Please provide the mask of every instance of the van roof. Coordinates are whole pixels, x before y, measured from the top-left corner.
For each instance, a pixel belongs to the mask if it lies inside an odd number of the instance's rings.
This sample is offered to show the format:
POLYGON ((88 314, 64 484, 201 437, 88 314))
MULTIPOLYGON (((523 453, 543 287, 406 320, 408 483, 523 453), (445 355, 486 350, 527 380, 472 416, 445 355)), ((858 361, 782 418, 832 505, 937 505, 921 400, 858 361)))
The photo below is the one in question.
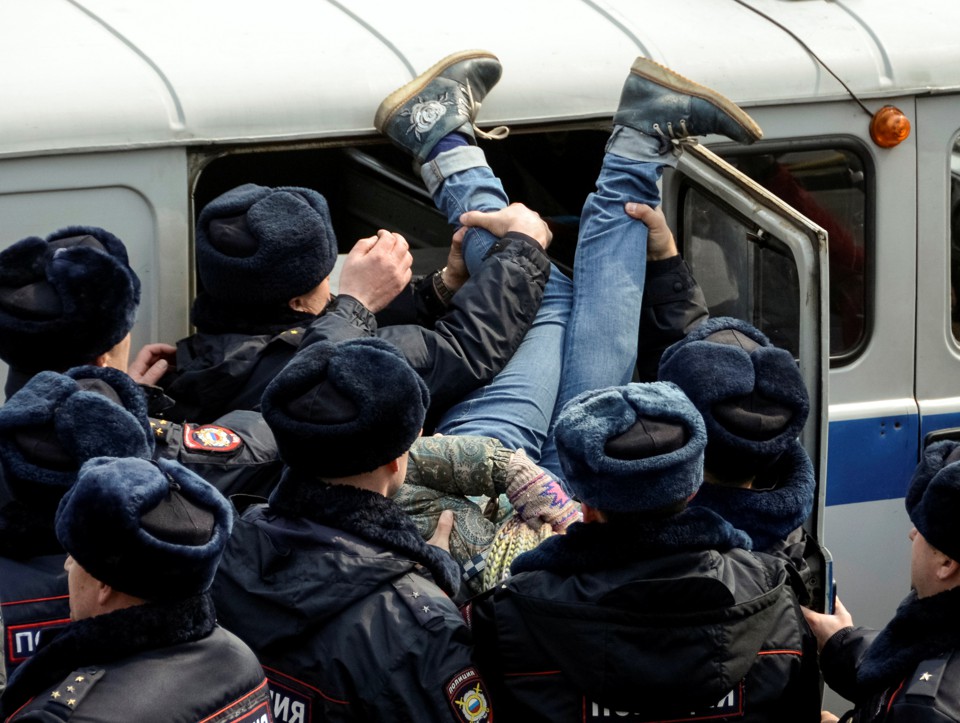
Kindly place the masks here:
POLYGON ((496 52, 504 64, 504 77, 481 111, 481 124, 606 117, 613 112, 626 71, 635 56, 646 55, 719 90, 745 106, 846 97, 840 85, 784 30, 744 6, 748 3, 797 33, 858 95, 871 98, 960 87, 960 4, 953 0, 929 0, 910 6, 890 0, 672 0, 654 5, 626 0, 489 0, 477 6, 428 0, 413 3, 366 0, 307 2, 300 0, 166 0, 157 3, 120 0, 7 0, 0 29, 0 157, 102 149, 356 136, 372 133, 372 116, 381 98, 447 53, 476 46, 496 52))

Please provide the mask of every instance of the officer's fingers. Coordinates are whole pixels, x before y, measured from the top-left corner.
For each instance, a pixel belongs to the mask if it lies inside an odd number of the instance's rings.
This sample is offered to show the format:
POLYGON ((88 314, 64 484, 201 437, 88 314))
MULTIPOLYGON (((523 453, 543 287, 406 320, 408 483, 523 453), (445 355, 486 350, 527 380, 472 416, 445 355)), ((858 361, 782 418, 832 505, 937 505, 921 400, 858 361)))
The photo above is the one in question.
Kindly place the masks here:
POLYGON ((461 215, 459 219, 460 223, 466 227, 476 227, 483 228, 499 236, 501 227, 505 225, 503 221, 503 210, 494 212, 468 211, 461 215))
POLYGON ((370 252, 378 243, 378 235, 365 238, 359 239, 350 250, 348 257, 352 256, 354 257, 363 256, 370 252))
POLYGON ((454 514, 452 510, 444 510, 439 517, 436 530, 432 536, 427 543, 450 552, 449 544, 454 522, 454 514))
POLYGON ((642 221, 645 216, 653 212, 653 208, 647 204, 634 202, 627 202, 625 205, 625 212, 630 216, 642 221))

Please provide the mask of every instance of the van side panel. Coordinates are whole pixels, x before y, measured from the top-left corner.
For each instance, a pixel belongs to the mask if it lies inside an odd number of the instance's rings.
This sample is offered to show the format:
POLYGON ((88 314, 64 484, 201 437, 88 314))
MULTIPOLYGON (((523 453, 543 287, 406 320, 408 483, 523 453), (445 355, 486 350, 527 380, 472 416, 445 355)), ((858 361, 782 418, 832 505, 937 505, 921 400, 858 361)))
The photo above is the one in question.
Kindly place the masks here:
POLYGON ((0 235, 0 249, 28 236, 44 236, 67 225, 92 225, 106 228, 125 242, 132 266, 142 281, 142 300, 133 334, 133 353, 148 341, 176 341, 187 333, 192 271, 189 225, 189 192, 184 149, 159 150, 0 160, 0 218, 4 219, 0 235))

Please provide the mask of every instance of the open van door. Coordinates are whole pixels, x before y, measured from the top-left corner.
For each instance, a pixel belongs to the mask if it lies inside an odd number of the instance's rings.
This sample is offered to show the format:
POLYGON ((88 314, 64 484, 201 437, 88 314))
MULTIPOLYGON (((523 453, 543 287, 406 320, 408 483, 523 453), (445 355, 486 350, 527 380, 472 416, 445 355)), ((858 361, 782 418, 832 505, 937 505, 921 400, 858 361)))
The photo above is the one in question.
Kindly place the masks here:
POLYGON ((676 234, 681 251, 703 290, 712 316, 727 315, 747 320, 766 334, 774 343, 793 352, 810 395, 811 410, 801 440, 813 463, 817 481, 817 498, 807 529, 821 539, 827 456, 827 415, 829 354, 827 297, 828 266, 827 232, 699 143, 686 141, 676 172, 664 172, 663 208, 676 234))

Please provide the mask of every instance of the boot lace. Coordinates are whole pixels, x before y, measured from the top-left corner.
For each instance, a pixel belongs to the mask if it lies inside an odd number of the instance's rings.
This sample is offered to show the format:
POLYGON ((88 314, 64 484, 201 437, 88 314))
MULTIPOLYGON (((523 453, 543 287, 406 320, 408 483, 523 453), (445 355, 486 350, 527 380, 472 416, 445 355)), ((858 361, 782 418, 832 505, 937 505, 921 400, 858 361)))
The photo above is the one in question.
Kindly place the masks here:
POLYGON ((471 126, 478 137, 489 140, 500 140, 504 139, 509 135, 510 129, 506 126, 497 126, 489 131, 485 131, 481 129, 476 125, 475 121, 482 103, 474 98, 470 83, 467 81, 464 86, 466 98, 465 102, 468 117, 471 119, 471 126))
POLYGON ((687 125, 686 119, 680 119, 679 124, 679 129, 675 129, 674 125, 670 120, 666 124, 666 134, 659 123, 653 123, 653 129, 660 137, 660 152, 663 153, 669 148, 674 140, 680 140, 691 136, 691 132, 687 125))

